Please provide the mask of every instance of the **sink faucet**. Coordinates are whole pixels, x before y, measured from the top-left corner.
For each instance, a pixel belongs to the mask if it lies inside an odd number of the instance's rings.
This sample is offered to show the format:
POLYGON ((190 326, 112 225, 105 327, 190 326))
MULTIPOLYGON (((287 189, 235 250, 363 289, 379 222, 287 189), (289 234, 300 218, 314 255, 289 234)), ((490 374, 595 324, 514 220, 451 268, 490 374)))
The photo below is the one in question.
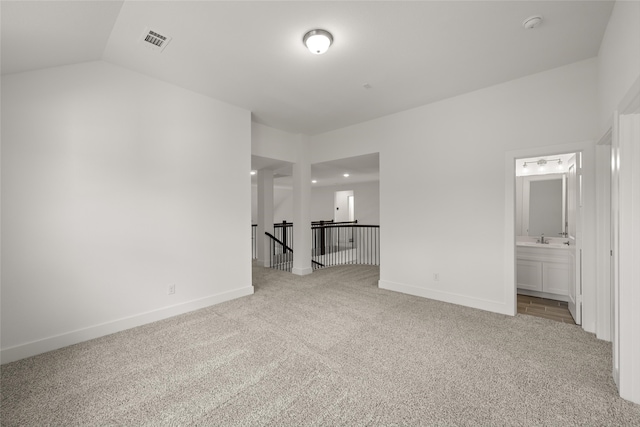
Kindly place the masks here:
POLYGON ((544 244, 548 244, 549 243, 548 240, 546 242, 545 239, 544 234, 541 234, 541 236, 539 240, 538 239, 538 243, 544 244))

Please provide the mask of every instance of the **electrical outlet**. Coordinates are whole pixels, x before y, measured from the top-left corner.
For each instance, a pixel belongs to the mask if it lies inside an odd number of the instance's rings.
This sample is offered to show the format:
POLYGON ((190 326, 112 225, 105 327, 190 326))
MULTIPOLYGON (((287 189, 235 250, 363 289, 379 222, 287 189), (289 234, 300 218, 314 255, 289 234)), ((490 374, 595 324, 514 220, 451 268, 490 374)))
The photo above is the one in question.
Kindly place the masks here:
POLYGON ((169 295, 175 294, 175 284, 171 284, 168 286, 167 293, 169 295))
POLYGON ((433 280, 435 281, 439 281, 439 273, 434 273, 433 276, 433 280))

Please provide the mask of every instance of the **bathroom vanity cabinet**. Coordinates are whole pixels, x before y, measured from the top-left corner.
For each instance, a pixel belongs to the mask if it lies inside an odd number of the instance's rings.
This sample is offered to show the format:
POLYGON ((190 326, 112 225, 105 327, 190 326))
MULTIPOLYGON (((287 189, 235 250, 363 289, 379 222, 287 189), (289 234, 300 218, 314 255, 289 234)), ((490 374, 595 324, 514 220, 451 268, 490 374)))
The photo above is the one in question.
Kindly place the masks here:
POLYGON ((549 247, 541 245, 529 246, 516 246, 517 268, 517 286, 519 290, 531 291, 525 292, 535 296, 548 297, 559 300, 568 301, 569 287, 573 280, 572 253, 569 247, 549 247))

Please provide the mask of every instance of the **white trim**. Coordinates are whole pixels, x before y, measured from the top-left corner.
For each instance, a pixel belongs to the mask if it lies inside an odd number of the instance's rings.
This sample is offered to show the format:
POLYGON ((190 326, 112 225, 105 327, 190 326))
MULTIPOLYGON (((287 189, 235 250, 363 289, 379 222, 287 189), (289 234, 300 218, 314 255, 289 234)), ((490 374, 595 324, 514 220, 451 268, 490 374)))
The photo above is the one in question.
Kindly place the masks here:
POLYGON ((206 297, 143 313, 88 327, 15 346, 0 350, 0 359, 3 364, 29 357, 75 344, 104 336, 175 316, 207 307, 252 294, 254 290, 253 286, 246 287, 224 292, 206 297))
POLYGON ((379 288, 416 296, 464 306, 507 315, 515 315, 510 311, 514 308, 511 304, 478 298, 475 298, 463 295, 444 292, 427 289, 411 285, 383 280, 379 280, 378 283, 379 288))
POLYGON ((302 276, 312 274, 313 270, 311 267, 297 268, 299 267, 293 267, 292 270, 292 274, 302 276))
POLYGON ((618 384, 621 397, 640 404, 640 312, 637 308, 640 304, 640 266, 637 261, 640 257, 640 172, 637 167, 640 162, 640 148, 638 142, 640 138, 640 76, 620 104, 619 113, 614 115, 618 126, 612 143, 619 148, 619 195, 618 199, 619 231, 618 248, 613 248, 618 254, 618 268, 619 274, 617 300, 616 299, 619 330, 617 335, 619 340, 613 344, 618 346, 619 368, 618 384))
POLYGON ((613 118, 612 137, 611 162, 611 207, 610 217, 611 225, 611 246, 612 254, 611 267, 612 297, 613 301, 612 308, 613 313, 612 318, 612 375, 617 388, 620 389, 619 360, 620 362, 619 351, 620 342, 619 335, 619 260, 619 208, 620 204, 619 199, 619 152, 618 123, 617 110, 613 118))
MULTIPOLYGON (((505 301, 509 301, 512 305, 511 309, 514 314, 517 310, 516 268, 515 239, 515 181, 516 177, 515 168, 517 159, 561 154, 575 152, 583 152, 584 173, 586 185, 591 188, 595 188, 594 153, 594 141, 583 141, 580 142, 539 147, 509 151, 505 153, 505 174, 504 259, 504 283, 505 301)), ((583 254, 587 254, 582 267, 595 265, 595 197, 591 199, 591 191, 588 191, 588 195, 583 213, 583 229, 587 230, 582 242, 583 254)), ((595 280, 591 274, 587 274, 583 283, 583 308, 587 309, 586 322, 583 310, 582 328, 588 332, 595 332, 596 314, 596 301, 595 280)))
POLYGON ((607 341, 612 341, 612 307, 613 301, 611 297, 612 290, 611 283, 611 205, 611 143, 612 133, 610 128, 596 145, 596 200, 597 212, 596 237, 597 241, 596 252, 597 295, 596 334, 597 338, 607 341))

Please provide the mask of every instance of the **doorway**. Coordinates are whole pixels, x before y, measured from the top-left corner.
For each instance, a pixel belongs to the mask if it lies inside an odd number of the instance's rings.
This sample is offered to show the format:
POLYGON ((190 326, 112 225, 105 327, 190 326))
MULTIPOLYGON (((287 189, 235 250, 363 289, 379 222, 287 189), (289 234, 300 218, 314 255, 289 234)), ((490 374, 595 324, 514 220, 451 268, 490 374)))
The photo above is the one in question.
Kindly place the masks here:
POLYGON ((334 194, 334 222, 338 223, 341 222, 346 222, 353 221, 355 217, 354 211, 355 209, 354 192, 351 190, 347 190, 345 191, 336 191, 334 194))
POLYGON ((520 157, 515 160, 515 228, 516 312, 568 323, 581 324, 582 312, 582 228, 581 224, 582 190, 582 151, 556 154, 543 154, 532 157, 520 157))

